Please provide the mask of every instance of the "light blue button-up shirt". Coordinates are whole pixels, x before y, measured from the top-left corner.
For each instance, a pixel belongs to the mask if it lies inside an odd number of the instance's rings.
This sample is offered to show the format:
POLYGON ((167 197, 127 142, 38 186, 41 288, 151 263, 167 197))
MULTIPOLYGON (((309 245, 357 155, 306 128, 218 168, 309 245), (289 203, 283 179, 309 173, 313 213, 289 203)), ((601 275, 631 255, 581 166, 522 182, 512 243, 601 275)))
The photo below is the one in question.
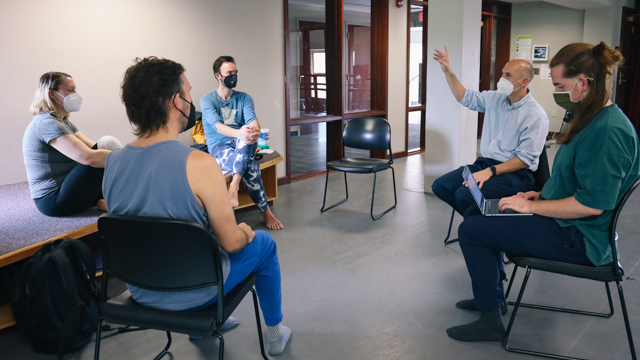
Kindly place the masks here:
POLYGON ((481 141, 481 156, 504 162, 516 157, 526 164, 531 171, 535 171, 548 134, 549 120, 546 113, 539 103, 533 98, 530 92, 519 101, 512 105, 507 97, 499 94, 495 91, 482 91, 466 90, 462 100, 461 104, 471 110, 485 113, 481 141))

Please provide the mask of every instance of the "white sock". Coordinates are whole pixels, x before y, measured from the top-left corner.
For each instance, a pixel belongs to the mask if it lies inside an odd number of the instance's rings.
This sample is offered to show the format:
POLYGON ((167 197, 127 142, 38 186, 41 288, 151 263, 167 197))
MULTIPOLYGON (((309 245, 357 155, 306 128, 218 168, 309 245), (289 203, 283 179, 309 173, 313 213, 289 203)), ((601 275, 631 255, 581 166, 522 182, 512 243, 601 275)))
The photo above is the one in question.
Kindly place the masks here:
POLYGON ((283 335, 283 326, 280 324, 273 326, 267 326, 268 336, 268 340, 271 341, 275 341, 281 339, 283 335))
POLYGON ((276 356, 282 353, 284 350, 291 337, 291 330, 285 326, 280 324, 273 326, 267 326, 268 336, 268 353, 273 356, 276 356))

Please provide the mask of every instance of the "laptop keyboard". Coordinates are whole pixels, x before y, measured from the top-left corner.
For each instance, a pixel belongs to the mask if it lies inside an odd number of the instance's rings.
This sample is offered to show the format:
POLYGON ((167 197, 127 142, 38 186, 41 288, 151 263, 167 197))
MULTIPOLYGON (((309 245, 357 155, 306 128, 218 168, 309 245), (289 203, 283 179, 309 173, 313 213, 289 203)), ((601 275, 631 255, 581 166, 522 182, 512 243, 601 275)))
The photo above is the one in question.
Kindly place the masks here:
POLYGON ((513 210, 508 208, 503 211, 499 211, 499 199, 496 199, 492 200, 488 200, 486 201, 486 205, 485 214, 516 214, 517 212, 513 210))

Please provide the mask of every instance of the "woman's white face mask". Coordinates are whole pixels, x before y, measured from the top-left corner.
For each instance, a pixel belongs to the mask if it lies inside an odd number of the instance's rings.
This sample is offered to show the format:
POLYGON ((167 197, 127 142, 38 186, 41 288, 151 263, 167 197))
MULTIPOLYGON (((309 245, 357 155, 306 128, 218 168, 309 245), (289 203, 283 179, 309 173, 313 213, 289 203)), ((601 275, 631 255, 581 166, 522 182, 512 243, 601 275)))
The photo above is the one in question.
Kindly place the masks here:
POLYGON ((519 80, 514 83, 511 83, 510 81, 503 77, 501 77, 497 85, 497 93, 503 95, 509 96, 510 95, 516 90, 522 87, 523 86, 517 87, 519 88, 514 89, 514 84, 519 82, 525 79, 526 78, 523 78, 519 80))
POLYGON ((66 97, 56 91, 54 91, 54 92, 64 98, 63 103, 61 103, 54 99, 54 100, 62 105, 67 112, 76 112, 80 110, 81 106, 83 100, 79 93, 68 94, 66 97))

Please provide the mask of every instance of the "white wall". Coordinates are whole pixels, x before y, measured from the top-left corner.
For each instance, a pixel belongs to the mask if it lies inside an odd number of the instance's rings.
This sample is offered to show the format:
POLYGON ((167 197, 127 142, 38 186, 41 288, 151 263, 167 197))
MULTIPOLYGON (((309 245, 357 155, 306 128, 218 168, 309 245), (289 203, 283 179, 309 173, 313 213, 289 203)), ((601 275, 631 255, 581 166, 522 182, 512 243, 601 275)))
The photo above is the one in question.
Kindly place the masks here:
MULTIPOLYGON (((513 4, 512 9, 511 36, 511 59, 515 59, 515 52, 516 36, 523 35, 532 35, 532 44, 549 44, 549 60, 563 47, 570 43, 583 41, 584 11, 542 2, 535 3, 513 4)), ((538 76, 535 76, 530 86, 531 94, 546 111, 550 121, 549 131, 554 132, 559 131, 565 111, 555 103, 552 94, 554 90, 551 80, 542 79, 538 76), (557 116, 552 117, 554 110, 557 116)), ((540 68, 541 62, 533 62, 534 68, 540 68)))
MULTIPOLYGON (((427 62, 426 145, 424 157, 424 191, 430 193, 433 182, 442 175, 464 164, 473 163, 476 157, 477 114, 458 103, 451 92, 440 66, 434 59, 428 57, 427 62)), ((428 33, 428 55, 434 54, 436 48, 443 51, 446 44, 449 50, 451 68, 465 88, 477 91, 479 87, 478 76, 480 70, 481 22, 481 0, 464 0, 452 2, 445 0, 433 0, 429 2, 428 33), (463 24, 455 27, 451 24, 463 24)))
MULTIPOLYGON (((26 2, 18 0, 2 0, 0 4, 0 68, 4 69, 4 86, 0 87, 0 105, 3 110, 3 130, 0 134, 0 185, 26 180, 21 147, 24 131, 31 118, 28 109, 40 76, 47 71, 63 71, 72 75, 84 100, 82 110, 72 115, 72 120, 80 130, 94 140, 105 134, 114 135, 125 143, 134 139, 118 92, 123 74, 135 57, 156 56, 169 58, 183 64, 193 88, 192 95, 199 110, 199 98, 217 86, 210 67, 218 55, 233 55, 240 71, 238 90, 248 92, 254 98, 258 117, 263 127, 269 128, 271 147, 285 155, 284 93, 283 0, 236 0, 232 1, 190 0, 179 1, 163 0, 118 0, 102 1, 60 0, 56 1, 34 0, 26 2)), ((280 176, 285 175, 284 163, 277 165, 280 176)))
POLYGON ((406 109, 407 55, 407 10, 408 2, 401 8, 397 8, 394 1, 390 0, 389 3, 388 74, 388 107, 387 118, 391 126, 391 133, 392 137, 391 146, 393 152, 400 152, 405 150, 406 109))

